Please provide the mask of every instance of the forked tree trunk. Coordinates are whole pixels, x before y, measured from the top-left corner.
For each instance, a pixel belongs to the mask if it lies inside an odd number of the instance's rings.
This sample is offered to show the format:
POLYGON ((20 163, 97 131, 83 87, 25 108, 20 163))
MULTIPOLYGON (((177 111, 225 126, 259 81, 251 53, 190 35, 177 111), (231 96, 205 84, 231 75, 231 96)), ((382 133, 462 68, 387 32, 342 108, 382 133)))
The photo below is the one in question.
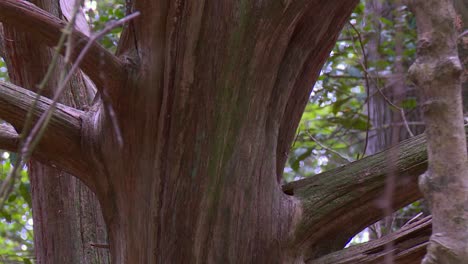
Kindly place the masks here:
POLYGON ((97 171, 96 191, 102 203, 108 228, 113 262, 118 263, 271 263, 292 262, 301 258, 300 253, 286 250, 295 221, 301 211, 295 201, 281 192, 277 177, 278 165, 281 169, 285 160, 282 156, 289 145, 312 84, 338 33, 356 1, 302 1, 278 3, 259 1, 152 2, 134 1, 133 10, 142 11, 141 16, 134 21, 120 45, 120 55, 129 56, 136 65, 129 65, 129 79, 120 87, 108 87, 115 90, 114 104, 125 144, 120 147, 100 106, 86 121, 86 142, 92 142, 92 153, 97 171))
MULTIPOLYGON (((112 120, 101 101, 79 116, 81 127, 80 142, 72 141, 67 147, 71 157, 57 159, 58 166, 63 164, 95 192, 101 204, 108 231, 111 256, 113 263, 276 263, 300 261, 306 253, 303 248, 291 246, 296 223, 300 220, 301 210, 299 201, 282 193, 278 180, 284 165, 289 147, 312 86, 324 61, 327 57, 341 28, 357 1, 146 1, 134 0, 130 5, 132 11, 140 11, 141 15, 125 27, 118 49, 119 60, 94 45, 81 67, 94 82, 104 98, 113 106, 124 141, 120 146, 112 120), (87 166, 77 166, 83 161, 87 166)), ((45 36, 50 43, 58 37, 55 25, 30 21, 27 15, 15 28, 36 27, 32 37, 45 36)), ((19 4, 27 10, 32 6, 12 0, 4 0, 3 19, 11 22, 18 16, 19 4)), ((76 48, 83 47, 82 37, 77 34, 76 48)), ((39 156, 48 148, 39 146, 39 156)))

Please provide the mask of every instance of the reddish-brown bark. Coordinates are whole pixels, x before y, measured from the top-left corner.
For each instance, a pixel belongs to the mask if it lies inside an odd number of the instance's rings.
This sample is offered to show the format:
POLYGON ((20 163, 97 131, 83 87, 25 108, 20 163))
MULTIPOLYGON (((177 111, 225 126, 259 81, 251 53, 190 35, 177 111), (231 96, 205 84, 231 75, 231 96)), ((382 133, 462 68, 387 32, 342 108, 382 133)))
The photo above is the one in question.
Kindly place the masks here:
MULTIPOLYGON (((103 60, 112 64, 101 81, 99 61, 88 56, 82 68, 97 85, 99 90, 109 92, 125 144, 120 147, 114 130, 100 100, 80 115, 81 137, 79 144, 91 173, 76 171, 74 175, 92 187, 100 201, 109 236, 109 249, 114 263, 224 263, 294 263, 335 251, 360 227, 379 217, 376 211, 346 231, 341 218, 337 216, 333 225, 321 230, 325 220, 335 216, 312 202, 321 191, 298 182, 293 197, 283 193, 278 182, 293 136, 313 83, 341 28, 357 1, 313 1, 133 1, 132 11, 141 11, 141 16, 125 27, 118 51, 118 58, 106 53, 103 60), (333 243, 320 241, 331 235, 333 243), (314 215, 324 218, 312 222, 314 215)), ((37 24, 46 27, 27 37, 31 40, 40 40, 49 45, 56 39, 61 23, 45 14, 37 17, 26 11, 23 23, 14 15, 22 1, 5 0, 0 2, 0 18, 12 34, 28 31, 37 24), (1 8, 10 5, 10 9, 1 8)), ((34 178, 36 207, 49 201, 50 208, 56 210, 61 206, 70 209, 67 202, 53 202, 82 192, 73 182, 65 181, 57 177, 34 178), (46 196, 60 184, 64 187, 53 196, 46 196)), ((358 189, 352 195, 353 219, 372 206, 372 198, 359 201, 358 194, 376 197, 382 189, 383 177, 377 171, 373 179, 364 169, 364 174, 354 174, 370 187, 358 189)), ((43 211, 35 216, 44 233, 57 235, 51 238, 44 236, 35 239, 37 243, 52 251, 52 241, 66 241, 64 234, 72 233, 70 240, 74 239, 75 231, 64 227, 64 221, 55 228, 47 228, 46 222, 61 217, 56 211, 43 211)), ((42 74, 46 57, 36 65, 20 57, 12 57, 10 67, 12 74, 19 73, 17 82, 32 88, 42 74), (39 71, 27 71, 23 66, 39 71)), ((63 252, 47 255, 47 251, 37 251, 41 257, 57 262, 63 260, 63 252)), ((419 192, 409 192, 397 202, 402 204, 420 196, 419 192)), ((337 210, 347 203, 338 197, 329 203, 337 210)), ((32 173, 49 174, 50 170, 37 167, 32 173)), ((86 249, 86 239, 82 239, 76 246, 86 249)), ((47 49, 42 46, 36 46, 41 55, 47 49)), ((84 86, 78 75, 76 82, 79 88, 84 86)), ((399 172, 407 172, 414 168, 401 167, 399 172)), ((76 211, 69 211, 68 217, 74 218, 76 211)), ((20 35, 10 35, 10 39, 21 39, 20 35)), ((325 197, 336 191, 330 187, 325 197)), ((80 263, 76 254, 72 263, 80 263)), ((102 49, 97 46, 91 52, 98 52, 102 49)), ((418 166, 421 160, 407 166, 418 166)), ((75 33, 84 41, 86 36, 75 33)), ((91 203, 90 210, 98 208, 91 203)))
MULTIPOLYGON (((187 262, 288 263, 307 261, 339 249, 355 232, 379 218, 381 212, 375 206, 375 199, 381 196, 387 169, 383 153, 310 179, 285 186, 286 195, 281 191, 277 178, 281 173, 293 135, 313 82, 341 27, 356 1, 305 1, 287 2, 209 1, 191 2, 133 1, 133 9, 142 12, 142 16, 126 27, 118 51, 119 58, 106 53, 102 61, 111 63, 102 80, 100 61, 91 56, 86 57, 82 69, 89 74, 100 90, 108 92, 123 134, 124 144, 121 148, 101 102, 79 114, 77 148, 84 158, 86 169, 73 171, 74 175, 92 187, 100 200, 109 235, 109 248, 114 263, 183 263, 187 262)), ((44 263, 106 262, 107 245, 91 248, 89 244, 106 244, 98 209, 93 197, 82 185, 54 169, 35 164, 31 168, 32 176, 38 261, 44 263)), ((6 22, 8 39, 14 41, 7 46, 11 80, 31 88, 40 80, 50 55, 44 46, 31 44, 40 40, 52 46, 63 23, 45 14, 35 15, 36 8, 21 1, 3 0, 0 4, 0 20, 6 22), (21 32, 37 25, 45 26, 25 37, 21 32), (26 15, 19 20, 18 10, 15 6, 26 6, 26 15)), ((426 158, 420 137, 396 147, 403 153, 395 168, 402 185, 396 190, 397 206, 421 197, 415 186, 415 175, 426 168, 426 158)), ((0 143, 16 145, 16 139, 11 127, 3 126, 0 143)), ((67 131, 56 125, 57 130, 45 134, 51 142, 67 131)), ((44 0, 43 7, 54 13, 57 2, 44 0)), ((76 108, 87 101, 82 93, 74 97, 76 108)), ((0 112, 5 119, 12 108, 20 106, 10 100, 11 105, 0 112)), ((52 164, 60 160, 52 151, 44 151, 52 164)), ((78 74, 72 85, 84 89, 84 83, 78 74)), ((99 54, 103 49, 96 45, 90 54, 99 54)), ((70 160, 82 160, 73 151, 70 160)), ((74 33, 79 39, 86 40, 86 36, 74 33)), ((61 169, 71 169, 63 162, 61 169)), ((13 122, 17 130, 22 124, 13 122)))
MULTIPOLYGON (((93 170, 88 159, 81 146, 81 119, 83 107, 90 103, 89 90, 81 74, 76 74, 68 86, 68 91, 62 96, 61 101, 69 106, 59 105, 40 144, 33 155, 45 165, 35 161, 28 163, 31 185, 33 209, 35 250, 37 263, 109 263, 109 250, 93 248, 90 243, 106 242, 105 226, 97 200, 92 192, 81 181, 55 167, 61 168, 75 175, 88 175, 80 179, 92 187, 93 170)), ((41 42, 53 44, 60 35, 58 27, 53 30, 33 20, 24 19, 29 13, 18 15, 22 22, 11 24, 4 23, 5 45, 5 56, 11 81, 17 84, 35 91, 38 83, 42 80, 50 62, 52 51, 41 42), (40 41, 34 35, 42 30, 51 33, 52 40, 41 35, 40 41), (16 30, 16 26, 23 26, 36 29, 27 33, 16 30)), ((25 114, 32 104, 35 94, 10 85, 2 84, 1 107, 6 109, 2 111, 2 118, 11 123, 19 132, 23 126, 25 114)), ((44 95, 51 96, 54 92, 58 82, 59 70, 67 67, 60 59, 57 69, 49 80, 44 95)), ((55 15, 60 15, 58 1, 41 0, 33 2, 55 15)), ((41 97, 34 112, 35 117, 41 115, 50 105, 52 101, 41 97)), ((11 3, 38 8, 24 1, 3 1, 7 5, 11 3)), ((48 13, 42 12, 48 16, 48 21, 54 23, 59 20, 48 13)), ((7 12, 8 8, 2 7, 1 10, 7 12)), ((16 12, 22 9, 14 8, 12 10, 16 12)), ((85 68, 91 63, 83 63, 85 68)), ((37 11, 33 15, 41 15, 37 11)))

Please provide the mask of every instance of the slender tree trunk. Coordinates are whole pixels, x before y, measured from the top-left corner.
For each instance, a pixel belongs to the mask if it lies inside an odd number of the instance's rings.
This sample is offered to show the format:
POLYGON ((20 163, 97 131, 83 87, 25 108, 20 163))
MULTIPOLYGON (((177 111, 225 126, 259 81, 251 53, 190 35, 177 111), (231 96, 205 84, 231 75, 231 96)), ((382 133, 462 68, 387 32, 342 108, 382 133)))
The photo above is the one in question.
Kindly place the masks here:
MULTIPOLYGON (((411 115, 403 118, 400 110, 395 107, 401 107, 401 102, 405 99, 418 96, 415 92, 405 84, 406 72, 403 55, 404 21, 400 2, 394 1, 368 0, 366 3, 366 21, 371 28, 373 33, 369 35, 365 48, 369 70, 369 76, 367 82, 369 94, 368 113, 370 115, 371 127, 366 154, 371 155, 395 145, 402 140, 411 137, 408 128, 415 134, 419 134, 423 132, 423 126, 411 126, 404 123, 408 121, 420 121, 421 119, 418 109, 415 109, 411 115), (384 61, 388 60, 388 54, 381 54, 381 43, 386 41, 382 35, 382 28, 384 24, 380 21, 382 17, 392 22, 395 26, 395 61, 391 68, 392 70, 391 74, 381 72, 388 72, 388 67, 382 68, 379 66, 384 61)), ((391 215, 395 209, 391 205, 384 214, 386 217, 371 227, 370 239, 375 239, 392 232, 392 230, 395 226, 395 219, 398 215, 391 215)), ((394 199, 394 188, 395 184, 392 179, 392 170, 388 171, 387 192, 381 199, 390 200, 394 199)), ((388 163, 393 163, 394 158, 391 154, 388 158, 388 163)))
POLYGON ((412 8, 417 18, 418 34, 418 57, 415 63, 410 67, 410 76, 415 83, 422 91, 424 99, 424 116, 428 141, 428 155, 429 167, 427 172, 420 176, 420 188, 429 202, 433 217, 433 231, 426 255, 423 264, 438 263, 464 263, 468 258, 467 244, 468 240, 467 228, 468 215, 463 208, 467 204, 468 176, 468 163, 462 111, 461 80, 462 67, 458 57, 457 48, 458 35, 455 26, 455 12, 451 1, 424 1, 411 1, 412 8))
MULTIPOLYGON (((34 235, 37 263, 109 263, 108 249, 93 248, 89 243, 102 244, 107 244, 106 228, 102 216, 99 204, 94 194, 82 183, 71 175, 50 166, 32 160, 28 165, 31 184, 34 227, 34 235)), ((35 91, 38 84, 42 81, 54 51, 25 34, 17 31, 12 27, 6 25, 4 32, 6 39, 6 60, 11 81, 17 84, 35 91)), ((61 102, 80 109, 88 105, 92 99, 84 78, 81 73, 75 76, 68 87, 68 92, 62 97, 61 102)), ((53 96, 62 69, 68 67, 60 59, 56 69, 49 81, 44 94, 49 97, 53 96)), ((57 16, 61 14, 59 1, 47 0, 34 1, 39 6, 57 16)))
POLYGON ((392 94, 391 87, 385 88, 385 83, 379 73, 381 70, 378 66, 380 61, 384 59, 380 53, 381 39, 381 24, 380 19, 384 13, 388 14, 391 7, 386 2, 379 0, 366 0, 366 21, 372 29, 372 34, 369 35, 367 44, 365 48, 368 64, 368 67, 372 67, 373 71, 369 70, 369 79, 367 82, 369 87, 367 87, 369 95, 369 106, 367 110, 370 116, 371 126, 372 129, 369 133, 368 147, 365 154, 372 155, 388 147, 391 140, 392 120, 393 113, 390 109, 385 99, 379 92, 380 89, 388 98, 392 98, 392 94))

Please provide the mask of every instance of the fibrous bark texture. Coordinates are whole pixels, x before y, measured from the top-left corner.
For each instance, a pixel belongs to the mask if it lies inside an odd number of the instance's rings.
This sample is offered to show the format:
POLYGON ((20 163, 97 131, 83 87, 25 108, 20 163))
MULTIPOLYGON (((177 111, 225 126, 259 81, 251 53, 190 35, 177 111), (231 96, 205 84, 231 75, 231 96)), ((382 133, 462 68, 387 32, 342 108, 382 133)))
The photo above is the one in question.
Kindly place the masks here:
MULTIPOLYGON (((80 146, 89 162, 90 175, 78 172, 74 175, 93 189, 100 201, 109 236, 109 245, 113 263, 278 263, 299 261, 304 253, 288 247, 301 211, 298 200, 282 193, 278 181, 296 128, 313 83, 341 28, 357 1, 145 1, 135 0, 128 3, 128 12, 139 11, 142 15, 124 27, 116 58, 95 45, 83 62, 82 68, 114 107, 124 144, 120 145, 108 114, 100 100, 80 116, 81 134, 80 146)), ((11 32, 27 31, 39 27, 28 36, 49 45, 58 39, 62 22, 24 1, 0 1, 0 18, 11 32)), ((76 43, 73 59, 87 38, 84 34, 73 32, 76 43)), ((12 63, 13 73, 24 73, 20 63, 12 63)), ((18 81, 27 77, 17 74, 18 81)))
MULTIPOLYGON (((99 96, 91 106, 85 77, 78 72, 70 85, 70 92, 61 100, 70 107, 60 106, 34 157, 39 160, 66 170, 89 186, 99 200, 108 233, 108 248, 92 248, 90 244, 107 244, 98 205, 89 190, 60 171, 34 162, 31 166, 38 261, 44 263, 106 263, 108 250, 114 263, 302 263, 341 249, 353 234, 383 216, 375 201, 382 196, 388 166, 385 152, 322 175, 281 187, 279 181, 296 128, 313 83, 341 28, 357 1, 344 0, 254 1, 156 1, 128 0, 128 12, 140 11, 141 16, 126 25, 115 57, 95 43, 85 58, 81 67, 116 111, 112 118, 99 96), (55 137, 62 146, 57 150, 71 154, 64 157, 54 153, 46 143, 55 137), (117 121, 123 140, 120 145, 113 121, 117 121)), ((59 15, 59 0, 33 1, 48 13, 25 1, 1 0, 0 19, 5 25, 5 52, 12 81, 24 87, 34 88, 44 73, 51 54, 46 45, 53 47, 65 22, 50 14, 59 15)), ((393 171, 398 180, 394 205, 401 206, 420 198, 415 176, 426 169, 426 157, 421 136, 400 144, 390 151, 399 153, 393 171)), ((11 105, 0 106, 0 115, 14 126, 1 125, 0 142, 8 148, 18 143, 15 131, 21 131, 22 124, 12 109, 24 109, 22 101, 11 97, 6 88, 0 90, 0 99, 11 105)), ((76 29, 72 34, 75 43, 71 58, 75 59, 88 37, 76 29)), ((46 95, 51 95, 58 82, 56 73, 50 81, 46 95)), ((42 97, 36 112, 39 116, 49 102, 42 97)), ((29 95, 20 88, 14 88, 15 93, 29 95)))
POLYGON ((412 9, 417 19, 418 33, 418 58, 410 69, 410 77, 422 92, 424 101, 423 108, 428 140, 428 158, 429 166, 427 172, 420 176, 420 188, 429 202, 433 217, 433 231, 428 248, 428 252, 423 261, 424 264, 437 263, 464 263, 468 258, 468 231, 466 227, 468 223, 468 212, 464 209, 468 201, 468 172, 466 142, 463 126, 463 120, 461 96, 461 81, 460 77, 462 69, 457 52, 457 41, 458 35, 455 28, 455 14, 451 1, 438 1, 416 0, 411 2, 412 9))
MULTIPOLYGON (((114 263, 276 263, 309 260, 338 249, 358 230, 379 218, 378 208, 372 205, 382 191, 385 172, 385 153, 349 166, 349 178, 339 169, 329 176, 325 175, 284 187, 289 196, 282 192, 277 179, 281 174, 289 147, 312 85, 342 26, 357 1, 135 1, 129 2, 129 11, 140 11, 142 16, 126 25, 115 57, 95 44, 81 66, 101 92, 109 95, 125 143, 121 146, 102 101, 98 100, 78 115, 76 149, 84 154, 86 171, 72 171, 75 176, 90 186, 100 200, 109 235, 109 247, 114 263), (341 224, 346 216, 353 220, 362 217, 363 211, 368 215, 346 230, 341 224), (348 205, 354 209, 341 216, 339 209, 348 205)), ((58 39, 63 22, 23 1, 3 0, 0 4, 0 18, 6 24, 5 32, 9 39, 17 42, 6 46, 13 81, 32 88, 39 80, 48 58, 46 46, 31 47, 31 38, 49 45, 58 39), (29 36, 20 35, 36 26, 41 28, 29 36), (41 59, 33 61, 26 60, 33 54, 41 59)), ((37 209, 48 200, 55 210, 42 214, 36 212, 38 227, 47 230, 46 223, 60 218, 58 207, 70 208, 70 202, 52 203, 56 199, 83 193, 72 182, 66 181, 56 197, 46 195, 63 182, 58 171, 49 183, 40 182, 47 177, 33 178, 37 209)), ((413 145, 413 155, 403 151, 396 170, 402 178, 401 194, 394 204, 402 205, 420 197, 411 175, 424 169, 424 154, 413 145)), ((71 229, 64 228, 66 222, 75 223, 74 219, 67 219, 49 231, 57 236, 50 241, 44 236, 36 239, 37 244, 51 250, 54 243, 67 241, 62 234, 77 234, 71 229)), ((80 91, 69 104, 78 109, 90 101, 80 91)), ((75 56, 87 38, 85 34, 73 32, 77 42, 75 56)), ((48 251, 42 257, 56 261, 66 261, 55 251, 48 251)), ((51 174, 51 170, 34 166, 32 173, 51 174)), ((74 84, 84 90, 85 83, 78 74, 74 84)), ((78 214, 70 210, 66 217, 71 218, 86 211, 80 208, 78 214)), ((84 239, 70 247, 85 248, 84 239)), ((73 260, 82 256, 71 250, 73 260)), ((50 159, 56 162, 57 156, 50 155, 50 159)), ((20 130, 21 124, 11 124, 20 130)))
MULTIPOLYGON (((58 105, 41 142, 34 152, 34 160, 28 164, 31 185, 36 263, 68 263, 72 264, 109 263, 109 250, 94 247, 90 244, 107 244, 106 230, 99 204, 94 194, 83 182, 92 188, 92 180, 93 172, 88 154, 84 152, 82 146, 81 125, 84 106, 89 105, 92 98, 84 76, 80 72, 73 77, 60 101, 62 104, 58 105), (75 175, 88 175, 81 178, 82 182, 68 173, 75 175)), ((0 7, 3 16, 13 16, 20 21, 4 24, 5 47, 5 59, 11 81, 35 92, 38 85, 44 77, 54 51, 43 44, 55 45, 60 34, 60 27, 52 28, 38 22, 42 21, 52 25, 65 25, 57 18, 63 11, 58 1, 50 0, 27 1, 1 1, 5 6, 0 7), (33 19, 44 14, 49 20, 33 19), (34 29, 28 32, 17 30, 23 27, 34 29), (24 12, 33 7, 34 12, 24 12), (38 32, 42 37, 37 37, 38 32)), ((1 118, 12 124, 18 132, 22 132, 25 116, 35 98, 35 93, 14 86, 1 83, 0 107, 6 108, 2 112, 1 118)), ((67 70, 71 67, 59 59, 58 64, 49 79, 43 95, 49 97, 55 93, 62 70, 67 70)), ((42 96, 33 110, 34 121, 50 107, 52 101, 42 96)), ((85 44, 77 38, 75 42, 76 51, 85 44)), ((89 61, 82 68, 89 68, 89 61)), ((17 147, 9 150, 18 151, 17 147)))

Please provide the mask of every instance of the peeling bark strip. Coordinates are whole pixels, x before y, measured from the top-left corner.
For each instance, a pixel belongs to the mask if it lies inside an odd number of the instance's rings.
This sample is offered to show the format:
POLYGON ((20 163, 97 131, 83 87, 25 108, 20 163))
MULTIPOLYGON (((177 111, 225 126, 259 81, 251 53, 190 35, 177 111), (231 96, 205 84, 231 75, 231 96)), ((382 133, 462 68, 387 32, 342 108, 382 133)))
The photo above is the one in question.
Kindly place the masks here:
POLYGON ((465 208, 468 203, 468 169, 465 133, 463 127, 463 119, 461 95, 461 77, 462 70, 457 51, 457 42, 458 34, 455 28, 455 14, 451 0, 414 0, 409 2, 417 20, 418 34, 418 57, 409 72, 411 78, 418 88, 422 90, 423 96, 423 107, 428 143, 428 159, 429 167, 426 173, 420 176, 420 187, 429 203, 433 216, 433 231, 428 248, 428 252, 423 261, 424 264, 439 263, 465 263, 468 259, 468 212, 465 208))

